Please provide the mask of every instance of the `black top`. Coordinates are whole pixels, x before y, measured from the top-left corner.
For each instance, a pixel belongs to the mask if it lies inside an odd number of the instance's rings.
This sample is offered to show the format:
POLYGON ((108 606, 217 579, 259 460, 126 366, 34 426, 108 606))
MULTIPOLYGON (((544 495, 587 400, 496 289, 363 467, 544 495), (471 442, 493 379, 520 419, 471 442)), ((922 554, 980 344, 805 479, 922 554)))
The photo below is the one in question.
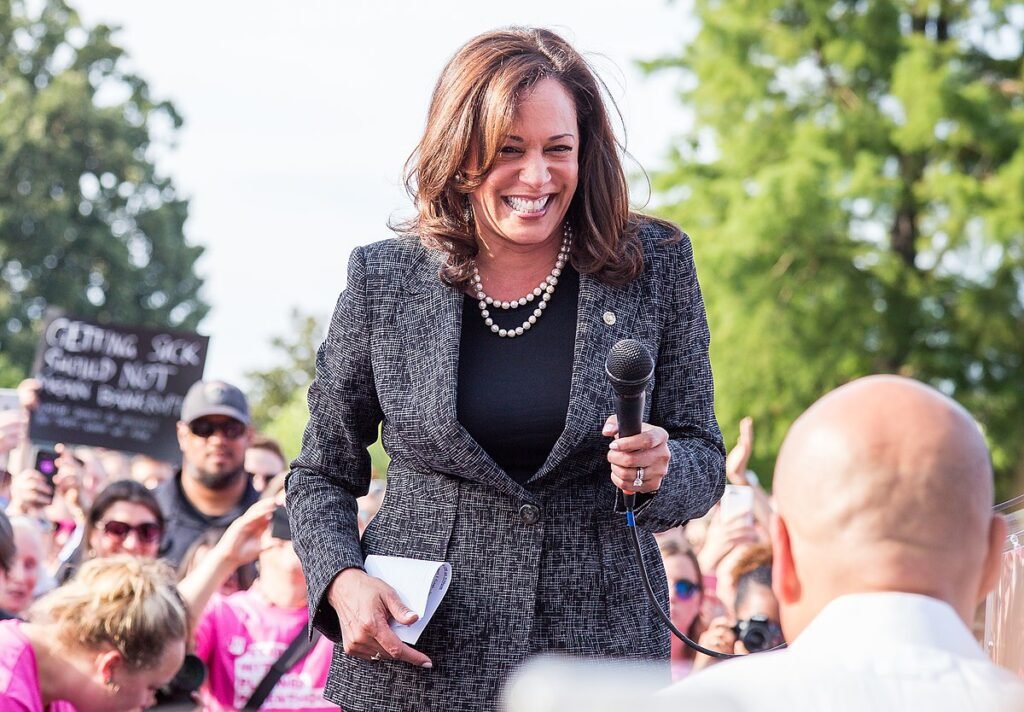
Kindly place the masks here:
MULTIPOLYGON (((503 338, 493 333, 481 317, 477 299, 467 295, 464 300, 459 361, 457 410, 459 421, 487 453, 517 482, 525 484, 542 466, 565 426, 571 381, 578 308, 579 274, 566 265, 543 315, 531 329, 514 338, 503 338)), ((502 328, 520 326, 537 307, 539 299, 513 310, 489 309, 491 317, 502 328)))
POLYGON ((259 494, 252 485, 250 476, 246 473, 246 487, 238 504, 222 516, 209 516, 202 513, 188 500, 181 483, 182 472, 179 470, 174 477, 160 484, 154 491, 155 495, 165 519, 165 525, 159 555, 176 567, 180 565, 191 544, 208 530, 227 527, 259 499, 259 494))

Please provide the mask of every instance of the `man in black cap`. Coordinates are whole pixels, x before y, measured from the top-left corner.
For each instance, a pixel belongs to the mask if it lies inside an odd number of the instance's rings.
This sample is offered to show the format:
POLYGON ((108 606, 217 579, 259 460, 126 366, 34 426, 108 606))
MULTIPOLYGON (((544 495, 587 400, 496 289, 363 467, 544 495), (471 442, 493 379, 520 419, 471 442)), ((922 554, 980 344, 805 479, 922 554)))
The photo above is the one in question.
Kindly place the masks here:
POLYGON ((223 381, 199 381, 190 388, 184 399, 177 434, 182 454, 182 469, 171 479, 160 485, 154 493, 167 520, 160 555, 177 567, 191 544, 207 530, 226 527, 260 498, 244 468, 244 456, 252 437, 248 405, 244 394, 237 388, 223 381))

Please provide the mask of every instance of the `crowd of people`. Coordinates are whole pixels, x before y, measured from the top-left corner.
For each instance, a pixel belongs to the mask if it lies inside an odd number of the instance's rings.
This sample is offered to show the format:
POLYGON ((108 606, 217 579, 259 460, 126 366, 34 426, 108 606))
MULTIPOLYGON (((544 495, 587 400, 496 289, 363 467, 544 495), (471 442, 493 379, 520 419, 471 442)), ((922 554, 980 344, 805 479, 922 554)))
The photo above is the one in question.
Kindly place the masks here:
MULTIPOLYGON (((9 519, 0 515, 0 697, 3 709, 37 712, 132 710, 163 704, 215 710, 495 710, 506 682, 523 663, 551 654, 641 661, 664 672, 662 695, 633 703, 637 709, 1014 710, 1024 703, 1024 682, 989 662, 969 631, 977 604, 994 587, 1006 525, 992 510, 992 473, 985 444, 972 418, 949 398, 915 381, 894 377, 863 378, 825 396, 792 426, 779 457, 770 495, 748 469, 754 426, 748 418, 728 456, 715 418, 707 321, 688 236, 670 223, 634 212, 601 82, 575 48, 548 29, 514 28, 481 34, 456 51, 435 86, 423 136, 406 170, 417 214, 392 239, 357 248, 309 389, 310 420, 298 456, 289 466, 279 445, 255 432, 243 391, 224 381, 199 381, 185 394, 177 427, 180 467, 94 448, 57 445, 53 474, 30 466, 11 466, 1 493, 9 519), (445 595, 415 642, 401 637, 392 624, 413 624, 418 616, 390 583, 367 572, 367 555, 425 559, 451 566, 445 595), (368 449, 379 433, 391 459, 385 487, 372 471, 368 449), (607 354, 625 342, 631 356, 615 376, 607 354), (691 642, 672 640, 655 607, 691 642), (639 562, 653 574, 648 596, 637 575, 639 562), (634 390, 614 396, 608 377, 634 390)), ((19 390, 24 410, 0 414, 0 450, 24 453, 36 390, 30 381, 19 390)), ((571 678, 563 709, 578 709, 586 690, 571 678)), ((510 710, 539 710, 535 698, 510 710)))
MULTIPOLYGON (((179 433, 182 467, 148 465, 136 480, 128 456, 62 447, 53 488, 32 468, 9 474, 0 532, 0 697, 11 710, 129 710, 161 705, 166 709, 338 709, 323 696, 336 644, 317 631, 309 638, 309 596, 284 504, 285 457, 273 441, 252 435, 245 396, 228 383, 196 383, 185 402, 179 433)), ((993 551, 1000 551, 1006 528, 990 513, 991 476, 985 477, 987 455, 968 416, 942 397, 914 383, 895 378, 896 390, 912 388, 907 423, 924 443, 903 459, 918 463, 919 485, 900 484, 914 469, 892 473, 881 463, 861 463, 854 448, 845 461, 815 460, 822 418, 839 431, 853 427, 858 397, 894 401, 891 382, 869 382, 881 395, 863 387, 798 421, 776 468, 774 496, 764 490, 746 464, 753 447, 753 424, 746 419, 725 463, 729 487, 747 489, 739 509, 717 503, 705 516, 656 534, 668 585, 671 622, 708 653, 672 639, 672 680, 685 681, 648 704, 659 710, 671 700, 700 700, 717 709, 758 709, 807 691, 776 665, 769 681, 756 666, 748 679, 781 690, 776 698, 743 699, 744 667, 723 658, 785 648, 785 638, 826 624, 785 621, 785 611, 813 604, 790 601, 797 570, 803 587, 825 586, 817 578, 844 577, 830 592, 840 601, 819 615, 857 604, 850 616, 868 611, 912 637, 932 614, 961 648, 953 664, 944 662, 924 642, 870 631, 906 658, 881 649, 871 653, 905 674, 909 658, 928 656, 985 680, 984 694, 968 682, 939 689, 961 709, 1013 709, 1022 688, 1012 675, 989 665, 967 634, 977 601, 992 587, 993 551), (959 594, 955 615, 940 607, 952 597, 940 585, 952 578, 974 588, 959 594), (951 541, 929 546, 949 520, 957 523, 962 559, 951 541), (820 499, 804 502, 812 475, 831 495, 834 512, 820 499), (961 418, 957 428, 936 426, 926 408, 961 418), (877 591, 904 591, 909 599, 870 598, 877 591), (826 561, 856 555, 856 571, 826 561), (960 509, 948 520, 937 516, 952 500, 960 509), (797 554, 815 563, 810 572, 793 559, 797 554), (871 479, 887 496, 855 483, 871 479), (784 544, 784 561, 773 561, 773 548, 784 544), (979 538, 972 546, 967 518, 974 522, 979 538), (807 538, 824 550, 812 559, 807 538), (779 517, 786 517, 786 536, 779 535, 779 517), (722 675, 701 671, 722 667, 722 675)), ((841 667, 847 657, 810 659, 806 634, 790 655, 809 668, 841 667)), ((381 503, 382 479, 360 501, 359 528, 363 531, 381 503)), ((900 693, 926 699, 937 692, 916 678, 900 693)), ((882 692, 862 698, 847 690, 850 700, 891 710, 882 692)), ((822 687, 819 709, 840 708, 822 687)), ((873 643, 845 630, 854 650, 873 643)), ((6 440, 12 451, 25 444, 23 436, 6 440)), ((841 684, 835 669, 826 669, 832 684, 841 684)))
MULTIPOLYGON (((184 401, 178 434, 182 455, 180 468, 142 456, 90 448, 58 445, 53 479, 32 468, 15 467, 33 447, 27 438, 27 417, 35 405, 37 384, 29 380, 20 390, 23 409, 0 413, 0 428, 5 434, 0 462, 10 463, 0 494, 0 651, 0 709, 101 711, 144 708, 230 710, 245 708, 269 710, 333 709, 322 694, 334 644, 319 636, 309 647, 292 642, 306 638, 308 619, 305 579, 291 543, 283 490, 286 462, 279 444, 252 431, 246 398, 238 388, 218 380, 195 383, 184 401), (287 652, 290 665, 276 670, 287 652), (117 657, 96 656, 109 650, 117 657)), ((381 501, 377 492, 361 501, 361 517, 369 522, 381 501)))

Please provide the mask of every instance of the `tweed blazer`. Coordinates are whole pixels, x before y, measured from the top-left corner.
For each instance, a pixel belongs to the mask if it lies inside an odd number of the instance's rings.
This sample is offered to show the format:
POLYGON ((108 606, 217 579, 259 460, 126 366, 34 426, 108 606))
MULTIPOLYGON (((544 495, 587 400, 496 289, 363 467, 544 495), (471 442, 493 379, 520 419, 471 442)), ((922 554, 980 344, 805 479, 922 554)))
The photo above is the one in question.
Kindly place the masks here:
POLYGON ((613 394, 603 370, 608 351, 621 338, 638 338, 656 358, 656 370, 647 394, 645 421, 667 429, 672 462, 658 494, 644 498, 637 514, 644 558, 662 607, 667 611, 667 584, 653 532, 663 530, 704 514, 723 494, 724 448, 713 410, 713 381, 708 356, 709 333, 688 237, 666 245, 666 227, 648 221, 640 231, 646 260, 642 276, 618 289, 581 274, 573 368, 566 424, 544 464, 524 486, 511 479, 459 424, 456 411, 462 293, 440 282, 441 256, 413 239, 395 238, 353 250, 347 280, 317 359, 317 374, 309 393, 310 420, 286 486, 295 546, 307 576, 312 625, 337 642, 341 638, 337 616, 326 600, 327 587, 342 569, 362 566, 368 553, 450 561, 454 571, 447 595, 416 645, 433 660, 434 669, 420 669, 401 662, 372 662, 348 656, 337 646, 324 695, 347 711, 494 710, 507 674, 528 656, 542 652, 665 660, 668 683, 669 634, 646 600, 623 515, 616 512, 616 488, 610 483, 603 423, 614 410, 613 394), (360 541, 356 499, 367 492, 371 470, 368 451, 382 423, 383 445, 391 457, 384 503, 360 541))

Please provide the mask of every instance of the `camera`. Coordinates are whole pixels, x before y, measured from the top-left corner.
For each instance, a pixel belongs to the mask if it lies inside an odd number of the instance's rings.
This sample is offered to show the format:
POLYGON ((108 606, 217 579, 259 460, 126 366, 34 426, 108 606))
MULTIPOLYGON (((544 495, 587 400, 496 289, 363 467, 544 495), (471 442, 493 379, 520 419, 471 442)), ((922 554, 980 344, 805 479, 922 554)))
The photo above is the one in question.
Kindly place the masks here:
POLYGON ((738 639, 742 641, 746 649, 751 653, 759 652, 770 649, 782 644, 784 640, 781 628, 778 623, 771 621, 763 615, 755 615, 746 620, 741 620, 732 628, 738 639))

